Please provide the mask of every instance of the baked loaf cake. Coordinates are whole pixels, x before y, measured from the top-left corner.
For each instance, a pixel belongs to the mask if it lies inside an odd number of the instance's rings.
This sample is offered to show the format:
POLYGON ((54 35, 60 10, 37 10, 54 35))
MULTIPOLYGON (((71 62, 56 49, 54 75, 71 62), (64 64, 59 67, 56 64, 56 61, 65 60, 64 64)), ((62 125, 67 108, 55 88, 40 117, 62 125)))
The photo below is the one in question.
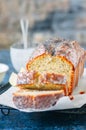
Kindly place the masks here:
POLYGON ((47 41, 44 43, 39 45, 37 49, 35 51, 32 56, 29 60, 26 65, 26 69, 24 72, 20 72, 17 77, 17 85, 20 89, 20 91, 14 93, 13 98, 14 103, 18 108, 22 109, 26 108, 41 109, 45 109, 50 107, 54 105, 59 98, 65 95, 70 95, 77 84, 79 80, 83 73, 84 69, 84 65, 86 57, 86 53, 84 49, 80 47, 80 45, 75 41, 68 41, 60 39, 55 39, 47 41))
POLYGON ((21 92, 21 90, 16 92, 15 94, 14 92, 13 101, 17 108, 18 107, 20 109, 26 109, 30 108, 35 109, 46 109, 51 107, 55 105, 59 99, 60 98, 63 96, 64 96, 64 91, 62 90, 56 91, 58 90, 54 91, 40 91, 32 90, 34 91, 29 90, 28 92, 27 88, 25 91, 24 88, 21 92))
MULTIPOLYGON (((84 70, 84 66, 86 55, 86 53, 84 49, 80 47, 80 45, 75 41, 69 41, 58 39, 53 39, 55 40, 51 40, 47 41, 39 46, 35 51, 32 56, 28 62, 26 66, 27 71, 34 71, 38 73, 38 75, 42 75, 40 77, 43 79, 45 79, 45 82, 44 80, 40 80, 41 82, 39 83, 39 79, 38 81, 36 77, 36 84, 35 82, 34 87, 35 89, 44 90, 56 90, 64 88, 62 87, 58 87, 60 86, 58 85, 62 86, 62 84, 66 84, 66 91, 68 88, 68 94, 70 95, 77 84, 79 79, 81 76, 84 70), (51 80, 46 81, 46 76, 47 78, 47 79, 53 77, 52 79, 52 83, 50 82, 51 80), (58 79, 60 80, 59 84, 55 82, 55 78, 58 82, 58 79), (58 75, 62 75, 59 79, 58 77, 60 76, 58 75), (67 80, 67 84, 66 82, 67 80), (64 77, 66 78, 63 78, 64 77)), ((21 84, 21 82, 19 82, 19 77, 18 80, 17 85, 21 87, 28 88, 33 88, 33 85, 31 84, 26 83, 23 79, 21 84)))

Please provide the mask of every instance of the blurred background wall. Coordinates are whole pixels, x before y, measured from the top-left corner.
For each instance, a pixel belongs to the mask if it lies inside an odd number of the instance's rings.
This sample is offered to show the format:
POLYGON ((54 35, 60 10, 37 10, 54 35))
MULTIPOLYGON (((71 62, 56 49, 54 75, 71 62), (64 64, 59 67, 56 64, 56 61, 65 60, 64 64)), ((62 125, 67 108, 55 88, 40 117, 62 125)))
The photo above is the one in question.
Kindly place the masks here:
POLYGON ((62 37, 74 40, 78 40, 80 44, 85 45, 86 43, 86 0, 0 0, 0 49, 7 48, 9 48, 11 44, 20 40, 21 38, 21 30, 19 21, 22 17, 26 17, 29 21, 30 24, 28 37, 30 44, 30 46, 34 46, 35 44, 36 43, 52 37, 55 36, 62 37))

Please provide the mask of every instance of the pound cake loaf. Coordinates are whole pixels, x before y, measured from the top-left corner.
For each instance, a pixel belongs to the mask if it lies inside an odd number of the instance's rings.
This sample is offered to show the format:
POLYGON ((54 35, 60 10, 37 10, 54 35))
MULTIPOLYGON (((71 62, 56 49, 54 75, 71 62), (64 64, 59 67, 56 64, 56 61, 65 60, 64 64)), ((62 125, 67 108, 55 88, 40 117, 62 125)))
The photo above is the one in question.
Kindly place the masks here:
MULTIPOLYGON (((79 79, 82 75, 84 70, 84 65, 86 57, 86 53, 84 49, 80 47, 80 45, 75 41, 68 41, 60 39, 52 39, 54 40, 50 40, 42 44, 37 48, 33 54, 31 59, 28 62, 26 66, 27 71, 35 71, 39 73, 41 75, 46 75, 48 73, 52 75, 53 73, 60 75, 58 74, 65 76, 67 81, 67 86, 66 86, 68 90, 68 94, 70 95, 77 84, 79 80, 79 79)), ((39 89, 43 89, 43 88, 47 90, 51 89, 51 91, 53 87, 53 89, 58 89, 54 83, 54 81, 51 88, 51 84, 50 87, 49 89, 49 83, 51 82, 46 83, 42 83, 41 81, 41 83, 38 87, 39 89)), ((29 88, 32 86, 28 85, 28 89, 29 88)), ((36 89, 36 86, 35 87, 36 89)))
POLYGON ((82 48, 80 46, 76 41, 69 41, 61 39, 53 39, 40 44, 34 52, 32 56, 29 60, 26 65, 26 70, 23 72, 19 72, 17 76, 17 85, 20 89, 20 91, 15 92, 13 95, 13 101, 17 108, 22 109, 30 108, 37 109, 45 109, 50 107, 57 102, 58 99, 66 95, 72 95, 70 94, 74 91, 73 90, 77 85, 79 80, 83 73, 84 69, 84 65, 86 57, 86 51, 82 48))

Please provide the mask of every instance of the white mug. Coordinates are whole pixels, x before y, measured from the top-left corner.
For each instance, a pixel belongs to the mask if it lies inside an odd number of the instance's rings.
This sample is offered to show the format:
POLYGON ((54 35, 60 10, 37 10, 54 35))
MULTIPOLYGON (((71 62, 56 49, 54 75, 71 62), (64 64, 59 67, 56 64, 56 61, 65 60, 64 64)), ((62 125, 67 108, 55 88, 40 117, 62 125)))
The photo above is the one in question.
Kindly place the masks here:
POLYGON ((29 48, 25 49, 23 48, 19 48, 11 46, 10 49, 10 55, 12 63, 13 66, 16 71, 17 71, 18 73, 23 66, 25 69, 26 62, 27 64, 29 57, 30 59, 32 52, 33 54, 34 48, 29 48))

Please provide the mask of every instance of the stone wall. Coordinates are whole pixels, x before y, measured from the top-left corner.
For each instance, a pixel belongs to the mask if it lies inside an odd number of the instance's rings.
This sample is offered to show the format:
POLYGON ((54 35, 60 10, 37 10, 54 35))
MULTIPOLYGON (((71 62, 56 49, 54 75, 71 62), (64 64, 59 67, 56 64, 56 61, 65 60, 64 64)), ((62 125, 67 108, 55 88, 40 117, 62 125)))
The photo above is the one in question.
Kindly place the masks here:
POLYGON ((30 36, 27 36, 30 38, 31 46, 34 43, 41 41, 54 36, 60 36, 66 38, 78 40, 80 44, 86 44, 86 36, 85 38, 86 32, 86 0, 0 0, 0 48, 9 48, 11 44, 20 40, 21 40, 21 32, 19 20, 23 17, 25 17, 29 20, 30 24, 29 33, 30 36))

